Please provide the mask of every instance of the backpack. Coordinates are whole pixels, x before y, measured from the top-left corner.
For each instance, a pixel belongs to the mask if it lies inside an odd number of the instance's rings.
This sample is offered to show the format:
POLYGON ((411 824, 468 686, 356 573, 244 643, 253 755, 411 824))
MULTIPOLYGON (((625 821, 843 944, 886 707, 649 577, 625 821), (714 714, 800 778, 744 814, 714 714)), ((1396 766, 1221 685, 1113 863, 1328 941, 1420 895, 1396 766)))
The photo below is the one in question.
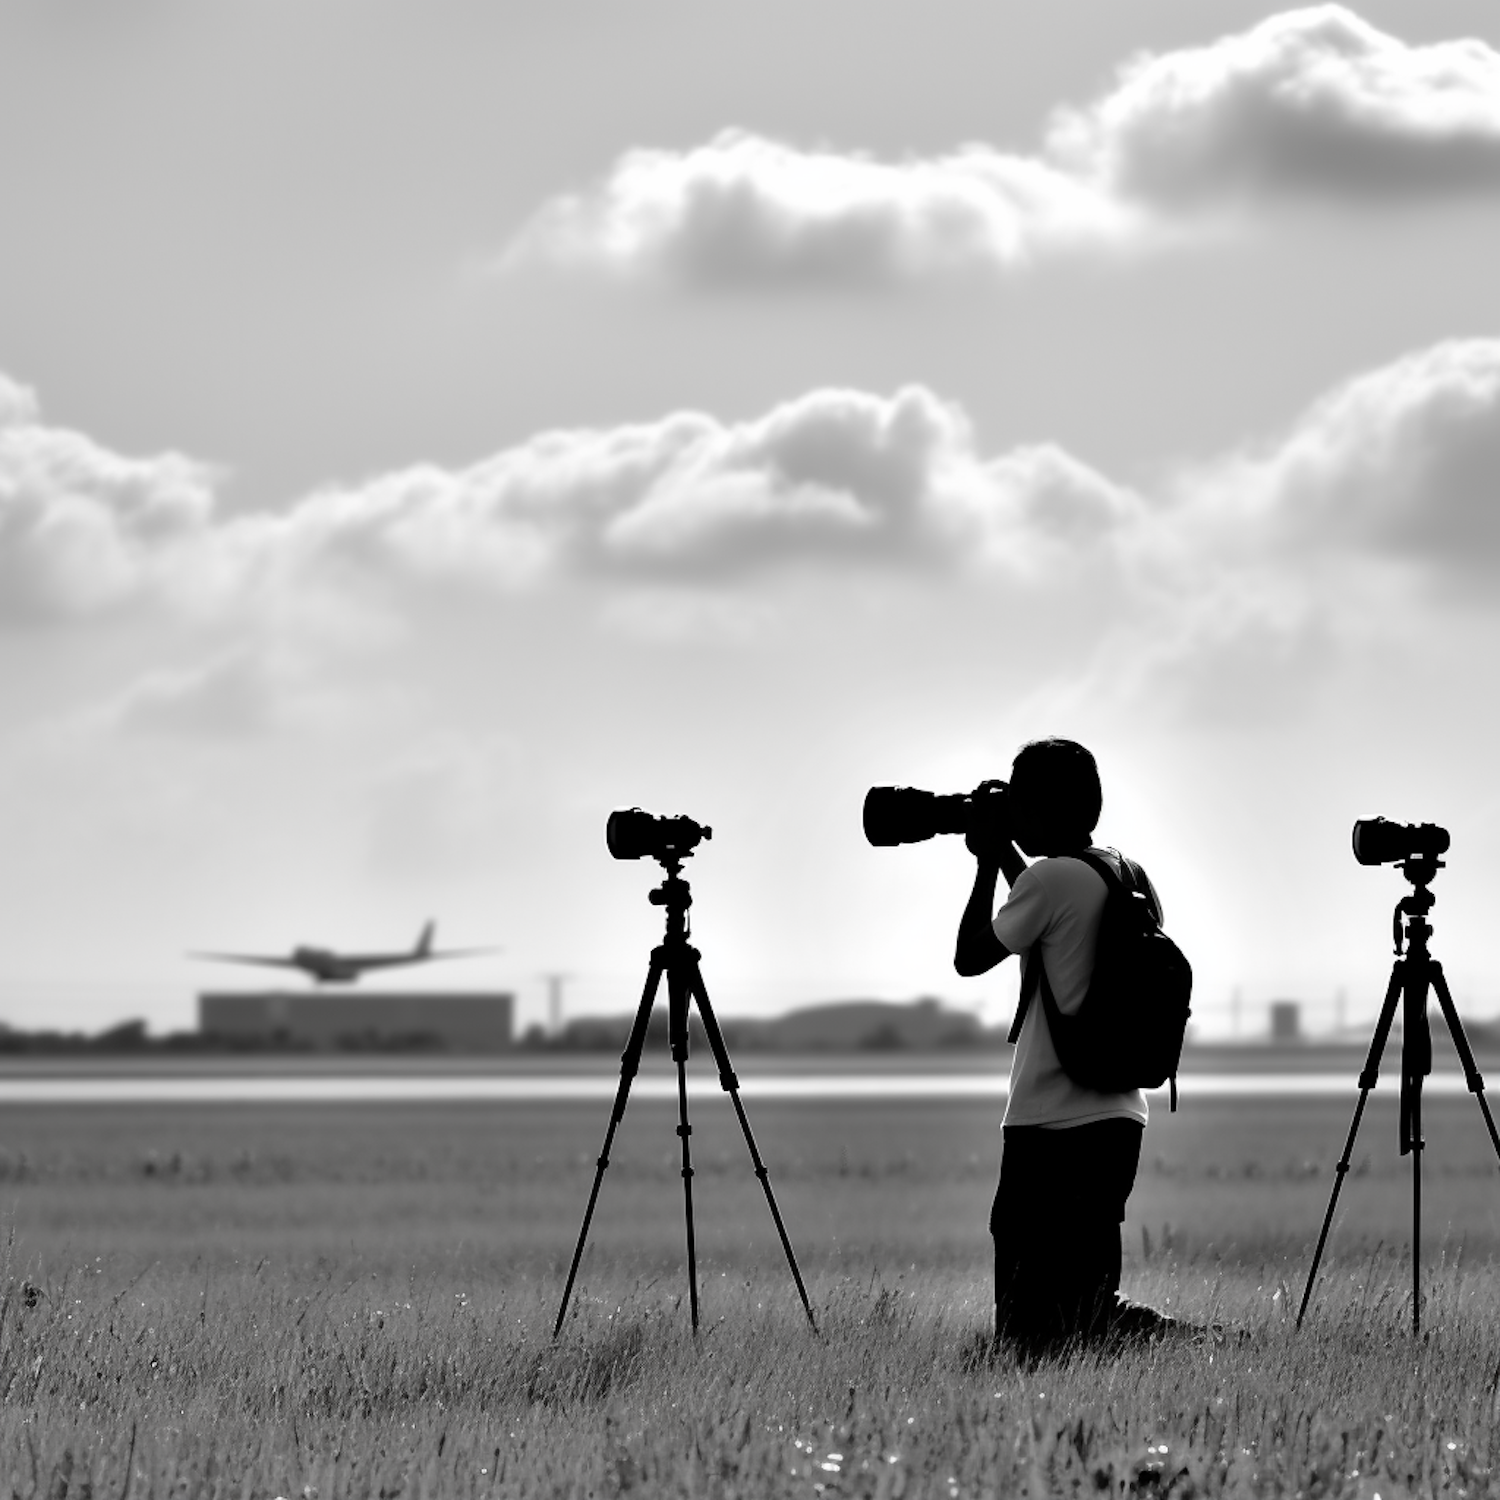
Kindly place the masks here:
POLYGON ((1087 992, 1077 1012, 1065 1016, 1057 1007, 1037 945, 1028 960, 1020 1000, 1008 1040, 1016 1043, 1032 996, 1039 991, 1052 1040, 1063 1070, 1079 1085, 1103 1092, 1122 1092, 1136 1088, 1156 1088, 1171 1080, 1171 1110, 1177 1109, 1176 1074, 1190 1010, 1191 966, 1181 950, 1164 932, 1139 870, 1130 860, 1120 858, 1124 879, 1104 860, 1090 852, 1066 856, 1084 861, 1106 881, 1107 893, 1100 920, 1093 969, 1087 992))

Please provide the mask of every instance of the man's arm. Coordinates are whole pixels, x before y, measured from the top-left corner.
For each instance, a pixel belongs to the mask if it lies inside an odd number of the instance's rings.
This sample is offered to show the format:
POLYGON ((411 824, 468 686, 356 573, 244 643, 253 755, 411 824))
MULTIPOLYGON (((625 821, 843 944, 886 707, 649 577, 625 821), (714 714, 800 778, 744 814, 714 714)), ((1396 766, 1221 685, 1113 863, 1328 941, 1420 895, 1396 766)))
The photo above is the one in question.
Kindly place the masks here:
POLYGON ((994 934, 993 924, 998 877, 1003 874, 1010 886, 1028 866, 1011 839, 971 832, 965 841, 976 857, 976 870, 972 890, 959 924, 954 960, 955 971, 961 976, 972 977, 985 973, 1006 958, 1011 952, 994 934))

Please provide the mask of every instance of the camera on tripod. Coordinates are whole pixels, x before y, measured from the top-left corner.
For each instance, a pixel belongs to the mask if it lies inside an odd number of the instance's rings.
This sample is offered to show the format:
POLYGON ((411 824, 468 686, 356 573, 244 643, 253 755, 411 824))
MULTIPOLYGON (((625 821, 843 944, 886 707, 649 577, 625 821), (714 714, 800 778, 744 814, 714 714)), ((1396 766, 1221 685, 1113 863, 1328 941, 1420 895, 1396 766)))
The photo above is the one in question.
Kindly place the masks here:
POLYGON ((690 1035, 690 1008, 696 1005, 703 1035, 716 1061, 720 1086, 730 1097, 757 1177, 765 1196, 809 1323, 816 1334, 816 1319, 769 1178, 769 1172, 758 1151, 739 1092, 740 1086, 702 976, 699 950, 690 943, 688 917, 693 895, 680 864, 712 830, 688 817, 654 815, 635 807, 611 812, 605 833, 610 854, 617 859, 656 858, 666 868, 666 879, 648 895, 652 904, 665 909, 664 940, 652 950, 646 983, 621 1059, 620 1079, 583 1220, 553 1330, 554 1341, 560 1335, 576 1281, 616 1130, 623 1119, 633 1079, 639 1070, 653 1007, 664 979, 668 993, 668 1046, 676 1066, 681 1169, 684 1199, 691 1324, 696 1336, 699 1318, 691 1143, 686 1072, 690 1035))
POLYGON ((633 860, 649 856, 665 863, 680 861, 689 856, 701 841, 712 838, 712 829, 685 816, 654 815, 635 807, 612 811, 607 821, 606 840, 610 854, 618 860, 633 860))
POLYGON ((1496 1155, 1500 1160, 1500 1134, 1484 1092, 1484 1085, 1440 963, 1431 954, 1429 944, 1433 929, 1429 918, 1437 900, 1430 884, 1444 864, 1440 857, 1451 847, 1449 831, 1435 824, 1401 824, 1382 818, 1356 820, 1352 830, 1353 853, 1361 865, 1396 864, 1413 889, 1395 903, 1391 927, 1395 961, 1358 1084, 1360 1092, 1342 1155, 1335 1167, 1333 1184, 1296 1321, 1299 1329, 1307 1312, 1369 1094, 1376 1085, 1381 1058, 1400 1011, 1399 1154, 1412 1156, 1412 1329, 1414 1337, 1421 1333, 1421 1217, 1422 1157, 1425 1147, 1422 1125, 1422 1085, 1433 1070, 1433 1046, 1428 1011, 1430 995, 1435 995, 1463 1071, 1468 1092, 1475 1097, 1496 1155))
POLYGON ((938 834, 961 834, 1007 820, 1010 790, 1003 780, 984 781, 970 793, 939 794, 910 787, 876 786, 869 789, 863 805, 863 828, 869 844, 886 847, 928 840, 938 834))
POLYGON ((1413 859, 1436 859, 1450 848, 1449 831, 1436 824, 1399 824, 1382 817, 1354 821, 1352 832, 1352 845, 1355 858, 1363 866, 1402 862, 1413 859))

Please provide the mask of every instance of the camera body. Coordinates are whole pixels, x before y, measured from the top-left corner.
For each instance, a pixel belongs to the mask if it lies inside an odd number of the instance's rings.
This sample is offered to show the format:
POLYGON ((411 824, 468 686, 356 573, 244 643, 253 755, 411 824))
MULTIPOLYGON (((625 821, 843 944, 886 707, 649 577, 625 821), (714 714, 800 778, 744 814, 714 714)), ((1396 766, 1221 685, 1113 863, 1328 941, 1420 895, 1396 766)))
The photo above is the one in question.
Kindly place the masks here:
POLYGON ((654 815, 636 807, 612 811, 607 821, 606 840, 610 855, 620 860, 650 857, 666 863, 679 861, 689 856, 701 841, 712 837, 712 829, 684 815, 654 815))
POLYGON ((968 834, 971 830, 1008 822, 1010 788, 1003 780, 984 781, 970 793, 939 794, 910 787, 875 786, 868 790, 863 806, 863 827, 868 842, 879 848, 924 841, 938 834, 968 834))
POLYGON ((1436 824, 1399 824, 1382 817, 1355 821, 1352 831, 1352 847, 1355 858, 1362 866, 1402 862, 1414 859, 1436 859, 1450 848, 1449 831, 1436 824))

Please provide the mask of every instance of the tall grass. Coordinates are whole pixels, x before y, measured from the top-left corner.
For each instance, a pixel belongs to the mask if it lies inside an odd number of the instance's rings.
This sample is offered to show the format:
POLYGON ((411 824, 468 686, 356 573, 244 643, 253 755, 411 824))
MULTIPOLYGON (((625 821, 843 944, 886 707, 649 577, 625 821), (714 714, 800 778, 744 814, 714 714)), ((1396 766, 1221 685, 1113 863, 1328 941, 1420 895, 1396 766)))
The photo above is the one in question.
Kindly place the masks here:
POLYGON ((1412 1341, 1404 1261, 1379 1253, 1326 1277, 1307 1326, 1297 1334, 1281 1267, 1225 1272, 1206 1262, 1162 1260, 1131 1275, 1135 1292, 1230 1324, 1228 1338, 1071 1354, 1029 1366, 987 1345, 988 1284, 977 1274, 817 1276, 811 1285, 822 1333, 811 1334, 792 1291, 778 1277, 714 1275, 703 1288, 704 1324, 694 1339, 680 1287, 638 1276, 597 1275, 582 1286, 560 1340, 550 1338, 557 1286, 526 1280, 436 1286, 418 1270, 402 1280, 324 1269, 149 1272, 121 1285, 97 1267, 78 1266, 45 1283, 12 1264, 0 1281, 0 1493, 22 1496, 431 1496, 994 1496, 1082 1493, 1361 1495, 1490 1493, 1497 1446, 1496 1338, 1500 1300, 1488 1271, 1445 1265, 1428 1282, 1428 1336, 1412 1341))
POLYGON ((1209 1109, 1187 1101, 1181 1115, 1153 1122, 1126 1237, 1127 1291, 1187 1318, 1228 1324, 1228 1338, 1075 1353, 1029 1366, 990 1350, 986 1215, 998 1148, 993 1111, 967 1106, 758 1109, 757 1125, 822 1330, 810 1334, 733 1124, 704 1108, 698 1159, 703 1326, 695 1340, 685 1306, 680 1192, 670 1111, 633 1110, 620 1140, 569 1319, 555 1344, 550 1332, 603 1124, 596 1109, 0 1109, 0 1215, 14 1235, 0 1250, 0 1500, 141 1500, 145 1497, 654 1497, 1010 1496, 1024 1494, 1480 1495, 1500 1490, 1500 1293, 1494 1160, 1465 1100, 1432 1111, 1423 1339, 1410 1337, 1409 1179, 1385 1117, 1371 1117, 1306 1326, 1292 1326, 1347 1106, 1209 1109))

